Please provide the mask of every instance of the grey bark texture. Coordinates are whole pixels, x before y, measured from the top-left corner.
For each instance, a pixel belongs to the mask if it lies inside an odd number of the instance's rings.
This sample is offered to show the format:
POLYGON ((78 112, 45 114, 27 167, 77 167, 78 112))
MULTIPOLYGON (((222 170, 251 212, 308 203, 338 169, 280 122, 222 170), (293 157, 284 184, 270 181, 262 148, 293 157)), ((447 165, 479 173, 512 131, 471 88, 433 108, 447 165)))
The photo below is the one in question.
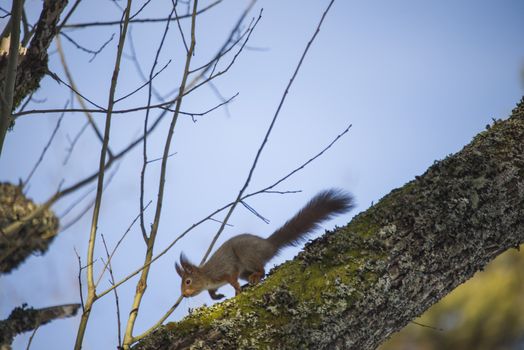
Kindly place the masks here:
MULTIPOLYGON (((51 43, 58 31, 58 23, 60 16, 67 4, 69 0, 44 0, 40 17, 36 25, 35 31, 28 48, 26 54, 19 57, 17 73, 14 92, 13 108, 16 108, 24 98, 32 93, 39 87, 40 81, 47 72, 48 68, 48 49, 51 43)), ((0 86, 4 86, 4 81, 6 77, 7 63, 7 57, 0 56, 0 86)))
POLYGON ((197 310, 181 321, 163 326, 137 344, 136 349, 374 349, 390 336, 473 275, 498 255, 508 249, 518 247, 524 240, 524 98, 513 111, 509 119, 495 122, 459 152, 435 163, 422 175, 384 197, 378 203, 356 217, 348 224, 324 235, 311 243, 294 259, 273 270, 264 282, 227 301, 197 310))
POLYGON ((51 209, 46 209, 42 213, 26 223, 15 233, 7 234, 3 229, 27 216, 36 210, 39 206, 24 195, 22 185, 19 186, 7 183, 0 183, 0 275, 11 272, 30 256, 34 254, 44 254, 53 240, 59 228, 59 221, 51 209))
POLYGON ((37 328, 48 323, 53 320, 63 318, 74 316, 80 307, 80 304, 68 304, 66 305, 55 306, 39 309, 34 309, 23 305, 14 309, 6 320, 0 321, 0 349, 2 350, 11 349, 11 344, 17 334, 29 331, 37 328))

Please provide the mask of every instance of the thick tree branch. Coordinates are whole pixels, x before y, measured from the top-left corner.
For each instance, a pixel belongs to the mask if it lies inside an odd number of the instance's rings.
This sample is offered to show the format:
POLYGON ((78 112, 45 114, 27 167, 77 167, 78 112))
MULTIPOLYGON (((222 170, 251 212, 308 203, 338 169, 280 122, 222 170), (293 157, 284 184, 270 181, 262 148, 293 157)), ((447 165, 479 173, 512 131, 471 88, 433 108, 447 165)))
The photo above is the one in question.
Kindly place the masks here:
POLYGON ((487 130, 481 133, 459 152, 434 164, 422 175, 386 196, 378 203, 354 218, 348 225, 327 233, 311 243, 294 259, 275 269, 261 285, 249 289, 233 299, 197 311, 180 322, 166 325, 139 343, 136 349, 179 349, 192 347, 202 349, 261 348, 373 349, 460 284, 467 280, 499 254, 524 242, 524 119, 524 98, 506 121, 497 121, 487 130))
POLYGON ((0 321, 0 349, 9 349, 14 337, 18 334, 35 329, 56 319, 70 317, 75 315, 81 304, 68 304, 38 309, 28 308, 24 305, 15 308, 7 319, 0 321))

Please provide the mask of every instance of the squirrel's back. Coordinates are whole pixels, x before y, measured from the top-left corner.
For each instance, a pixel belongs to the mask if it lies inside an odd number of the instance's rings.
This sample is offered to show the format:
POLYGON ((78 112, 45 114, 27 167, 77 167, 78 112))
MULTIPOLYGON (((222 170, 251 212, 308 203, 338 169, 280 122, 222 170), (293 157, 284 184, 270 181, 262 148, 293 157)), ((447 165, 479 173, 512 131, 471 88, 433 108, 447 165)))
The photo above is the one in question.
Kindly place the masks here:
POLYGON ((314 197, 296 214, 281 227, 266 239, 272 244, 275 249, 274 255, 281 249, 287 246, 295 245, 306 239, 308 235, 318 228, 320 224, 336 215, 344 213, 348 211, 354 207, 354 201, 351 195, 341 190, 333 189, 329 189, 319 193, 314 197))

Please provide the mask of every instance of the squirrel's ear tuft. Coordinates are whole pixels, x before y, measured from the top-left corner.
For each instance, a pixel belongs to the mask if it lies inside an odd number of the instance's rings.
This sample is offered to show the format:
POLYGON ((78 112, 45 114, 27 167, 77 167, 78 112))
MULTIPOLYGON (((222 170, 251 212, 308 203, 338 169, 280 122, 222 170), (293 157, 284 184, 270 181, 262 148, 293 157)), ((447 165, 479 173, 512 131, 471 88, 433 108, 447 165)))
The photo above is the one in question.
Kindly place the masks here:
POLYGON ((180 261, 181 265, 185 272, 189 274, 193 273, 195 267, 187 258, 182 252, 180 255, 180 261))
POLYGON ((184 271, 179 264, 175 262, 175 268, 177 272, 180 277, 183 277, 184 273, 184 271))

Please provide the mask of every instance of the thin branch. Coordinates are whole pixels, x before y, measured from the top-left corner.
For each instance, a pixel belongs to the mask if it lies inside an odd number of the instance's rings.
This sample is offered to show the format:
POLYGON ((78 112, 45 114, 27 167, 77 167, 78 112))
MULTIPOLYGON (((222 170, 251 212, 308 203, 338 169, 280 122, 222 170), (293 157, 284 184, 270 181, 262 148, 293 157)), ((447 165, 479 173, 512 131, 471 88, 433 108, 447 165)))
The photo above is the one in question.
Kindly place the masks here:
MULTIPOLYGON (((108 111, 103 107, 97 104, 82 94, 76 89, 72 86, 63 80, 55 73, 49 70, 46 71, 47 75, 48 75, 54 80, 57 82, 65 85, 76 94, 80 96, 80 97, 94 106, 97 107, 100 112, 107 113, 108 111)), ((62 110, 66 111, 68 110, 64 109, 62 110)))
MULTIPOLYGON (((351 123, 342 133, 336 136, 336 138, 317 154, 295 169, 283 177, 273 184, 259 191, 253 193, 248 196, 244 197, 245 198, 249 197, 258 193, 282 193, 277 191, 269 191, 305 167, 316 159, 322 155, 328 150, 341 138, 349 131, 352 126, 351 123)), ((292 190, 287 192, 293 192, 292 190)), ((299 190, 294 192, 300 192, 299 190)))
POLYGON ((67 214, 68 214, 91 193, 97 188, 95 186, 87 191, 76 200, 69 206, 60 214, 57 216, 60 218, 61 222, 67 214))
MULTIPOLYGON (((134 44, 134 40, 133 38, 132 31, 130 28, 129 35, 129 48, 132 54, 124 56, 129 59, 133 62, 134 66, 144 83, 145 84, 147 84, 148 80, 149 80, 145 75, 142 69, 142 65, 141 64, 138 60, 137 55, 134 44)), ((155 96, 156 99, 160 101, 164 100, 158 91, 155 89, 153 85, 151 85, 151 87, 152 91, 155 96)))
POLYGON ((264 217, 259 213, 252 207, 249 205, 244 201, 240 201, 240 202, 245 208, 256 216, 264 222, 264 223, 268 224, 271 222, 266 218, 264 217))
MULTIPOLYGON (((223 102, 225 102, 227 99, 223 96, 218 88, 214 83, 215 82, 210 81, 208 86, 217 97, 217 98, 223 102)), ((227 104, 225 104, 225 112, 228 117, 231 117, 229 109, 227 104)))
POLYGON ((130 17, 130 22, 142 12, 145 8, 151 1, 152 0, 147 0, 140 8, 136 13, 131 16, 130 17))
MULTIPOLYGON (((203 112, 182 112, 181 110, 180 114, 185 115, 191 116, 193 122, 196 122, 195 117, 199 116, 203 116, 214 111, 215 110, 229 103, 240 94, 236 93, 235 95, 219 104, 203 112)), ((172 111, 174 111, 168 108, 165 108, 167 110, 172 111)))
POLYGON ((32 36, 32 32, 29 27, 30 27, 27 18, 25 8, 23 8, 22 11, 22 22, 24 30, 24 35, 21 41, 21 46, 25 47, 27 45, 23 44, 29 42, 29 38, 32 36))
POLYGON ((203 69, 204 71, 202 75, 206 73, 210 66, 213 64, 226 54, 242 40, 245 35, 249 33, 251 25, 251 22, 250 24, 243 34, 239 36, 236 40, 233 40, 233 36, 238 32, 241 24, 247 16, 256 2, 256 0, 252 0, 248 6, 244 10, 242 14, 237 21, 230 32, 228 38, 223 45, 218 51, 216 55, 210 61, 203 65, 197 68, 190 71, 190 73, 194 73, 203 69), (230 45, 228 44, 232 41, 234 42, 230 45))
MULTIPOLYGON (((91 203, 87 205, 84 209, 80 211, 78 215, 72 219, 66 224, 61 227, 59 231, 48 235, 44 235, 43 238, 49 238, 54 236, 65 231, 75 224, 93 207, 95 203, 95 199, 93 199, 91 203)), ((103 191, 107 188, 112 181, 119 169, 120 163, 118 163, 115 169, 109 176, 107 180, 104 184, 103 191)), ((92 188, 94 189, 89 190, 85 195, 81 197, 70 206, 63 215, 67 214, 71 210, 83 200, 90 193, 97 188, 92 188)))
MULTIPOLYGON (((147 164, 148 164, 159 161, 163 159, 163 157, 158 157, 160 158, 150 159, 152 160, 147 160, 147 164)), ((169 153, 168 158, 169 158, 177 154, 177 152, 174 152, 170 154, 169 153)))
MULTIPOLYGON (((130 231, 139 218, 140 216, 140 212, 133 220, 115 246, 101 272, 97 281, 96 286, 99 284, 106 270, 107 270, 108 264, 111 260, 116 252, 116 251, 124 239, 130 231)), ((144 212, 149 207, 152 202, 151 199, 144 208, 144 212)))
MULTIPOLYGON (((227 66, 222 70, 214 73, 215 68, 218 63, 219 57, 215 62, 212 70, 212 74, 207 78, 203 80, 199 83, 196 83, 197 79, 193 79, 195 83, 193 85, 189 85, 188 90, 184 92, 185 95, 189 94, 195 90, 211 81, 228 72, 230 68, 231 68, 249 40, 252 34, 258 23, 262 17, 262 10, 261 10, 257 19, 254 23, 252 27, 248 28, 246 39, 244 41, 227 66)), ((204 70, 204 71, 200 73, 199 78, 205 76, 205 72, 212 66, 208 65, 204 70)))
POLYGON ((89 60, 88 62, 92 62, 97 56, 98 54, 102 52, 105 47, 114 39, 114 32, 111 36, 108 40, 107 40, 96 50, 89 49, 83 46, 78 43, 71 37, 62 31, 60 34, 63 36, 78 49, 82 51, 87 53, 92 54, 92 56, 89 60))
POLYGON ((67 164, 69 160, 78 141, 84 132, 90 124, 89 121, 86 121, 79 131, 72 140, 69 137, 69 135, 66 135, 69 142, 69 146, 66 151, 67 151, 67 153, 62 164, 65 165, 67 164))
POLYGON ((75 247, 74 246, 74 251, 77 257, 79 269, 78 274, 78 276, 79 292, 82 310, 83 313, 85 311, 84 306, 84 302, 82 289, 81 272, 85 267, 82 267, 81 258, 77 251, 75 247))
MULTIPOLYGON (((120 349, 122 344, 121 333, 121 323, 120 310, 118 294, 116 289, 114 289, 115 300, 117 317, 117 326, 118 344, 117 349, 120 349)), ((108 259, 107 263, 109 271, 110 277, 110 282, 113 286, 115 282, 112 267, 110 260, 109 261, 110 256, 105 239, 103 234, 101 234, 101 236, 103 243, 105 249, 106 255, 108 259)))
POLYGON ((412 321, 410 322, 421 327, 426 328, 432 329, 437 331, 444 332, 445 330, 441 328, 428 325, 423 324, 415 321, 412 321))
POLYGON ((115 100, 115 103, 119 102, 131 96, 139 91, 148 85, 152 85, 152 82, 154 78, 155 78, 167 68, 172 61, 171 58, 160 70, 152 75, 149 80, 145 82, 137 88, 131 92, 127 94, 122 97, 115 100))
POLYGON ((64 18, 60 24, 57 29, 57 33, 59 33, 63 30, 62 29, 66 24, 69 19, 75 11, 81 0, 76 0, 76 1, 71 8, 64 18))
POLYGON ((189 50, 185 37, 183 30, 181 26, 180 19, 176 10, 177 2, 179 1, 176 1, 173 5, 173 10, 175 14, 176 22, 181 36, 184 46, 186 50, 186 55, 189 51, 189 50))
MULTIPOLYGON (((66 28, 84 28, 98 26, 106 26, 121 25, 123 21, 120 21, 88 22, 83 23, 67 24, 62 27, 66 28)), ((167 20, 174 21, 178 19, 174 18, 169 19, 165 17, 163 18, 151 18, 133 19, 128 22, 131 23, 155 23, 169 21, 167 20)), ((224 0, 217 0, 198 11, 197 16, 209 10, 217 5, 224 0)), ((190 14, 180 16, 180 19, 184 19, 191 18, 192 14, 190 14)))
MULTIPOLYGON (((65 113, 62 113, 58 119, 58 120, 52 133, 47 143, 44 147, 37 161, 32 169, 23 183, 23 187, 25 187, 29 182, 32 176, 35 172, 42 161, 56 134, 60 126, 65 113)), ((65 105, 69 104, 68 100, 65 105)))
POLYGON ((27 345, 26 350, 29 350, 32 343, 34 337, 36 333, 39 328, 39 326, 37 326, 33 331, 30 337, 27 345))
MULTIPOLYGON (((64 70, 67 79, 77 100, 82 108, 87 109, 84 98, 79 94, 75 92, 79 90, 78 89, 75 83, 71 72, 67 63, 64 51, 61 42, 59 35, 56 38, 56 44, 62 66, 64 70)), ((103 143, 103 138, 101 133, 94 121, 92 115, 86 111, 85 114, 88 121, 99 140, 103 143)), ((113 156, 112 152, 110 148, 108 148, 108 154, 110 158, 113 156)), ((72 152, 72 149, 76 143, 77 138, 76 138, 72 145, 70 153, 72 152)))
POLYGON ((161 317, 157 323, 156 323, 143 333, 133 338, 134 342, 136 342, 142 339, 147 336, 163 324, 163 323, 172 313, 179 305, 183 299, 183 296, 179 296, 179 297, 176 301, 165 314, 161 317))

